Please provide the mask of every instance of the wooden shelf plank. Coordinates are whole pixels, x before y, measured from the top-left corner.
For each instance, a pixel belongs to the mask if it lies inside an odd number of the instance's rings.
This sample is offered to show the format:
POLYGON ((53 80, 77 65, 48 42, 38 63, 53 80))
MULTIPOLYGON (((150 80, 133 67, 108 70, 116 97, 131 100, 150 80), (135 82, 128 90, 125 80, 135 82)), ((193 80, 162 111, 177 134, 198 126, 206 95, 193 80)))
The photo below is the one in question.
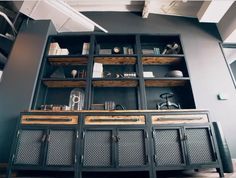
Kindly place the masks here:
POLYGON ((50 56, 52 57, 48 57, 48 61, 52 64, 50 65, 87 65, 88 61, 88 56, 50 56))
POLYGON ((95 57, 95 62, 100 63, 107 65, 125 65, 129 64, 130 65, 134 65, 136 62, 136 57, 130 56, 103 56, 99 57, 95 57))
POLYGON ((109 80, 105 79, 103 80, 93 80, 92 82, 94 87, 136 87, 138 84, 138 80, 133 79, 129 79, 115 80, 109 80))
POLYGON ((184 86, 187 82, 188 80, 189 82, 189 78, 185 77, 183 78, 161 78, 157 79, 159 78, 149 79, 145 79, 145 86, 148 87, 171 87, 184 86))
POLYGON ((143 56, 142 59, 142 64, 146 65, 150 64, 148 65, 153 64, 170 64, 179 63, 182 59, 183 61, 183 55, 171 55, 173 56, 167 55, 162 55, 158 56, 143 56))
POLYGON ((86 85, 86 80, 84 79, 79 80, 77 79, 78 80, 72 79, 63 79, 65 80, 61 79, 42 79, 43 82, 47 87, 52 88, 61 88, 76 87, 85 87, 86 85))

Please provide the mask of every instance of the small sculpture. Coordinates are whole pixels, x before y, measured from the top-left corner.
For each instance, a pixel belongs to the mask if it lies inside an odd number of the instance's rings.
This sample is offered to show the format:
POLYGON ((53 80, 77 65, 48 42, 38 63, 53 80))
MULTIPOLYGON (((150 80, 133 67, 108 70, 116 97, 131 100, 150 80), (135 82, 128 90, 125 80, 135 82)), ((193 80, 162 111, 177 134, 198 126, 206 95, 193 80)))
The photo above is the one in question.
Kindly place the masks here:
POLYGON ((76 71, 78 70, 72 70, 71 73, 72 77, 75 78, 78 72, 76 71))
POLYGON ((165 49, 164 50, 162 54, 178 54, 179 53, 181 48, 180 49, 180 45, 175 42, 171 44, 167 44, 165 49))
POLYGON ((181 108, 180 105, 169 101, 169 98, 173 97, 175 95, 172 93, 162 93, 160 96, 160 98, 165 99, 165 101, 156 105, 156 108, 159 109, 179 109, 181 108))

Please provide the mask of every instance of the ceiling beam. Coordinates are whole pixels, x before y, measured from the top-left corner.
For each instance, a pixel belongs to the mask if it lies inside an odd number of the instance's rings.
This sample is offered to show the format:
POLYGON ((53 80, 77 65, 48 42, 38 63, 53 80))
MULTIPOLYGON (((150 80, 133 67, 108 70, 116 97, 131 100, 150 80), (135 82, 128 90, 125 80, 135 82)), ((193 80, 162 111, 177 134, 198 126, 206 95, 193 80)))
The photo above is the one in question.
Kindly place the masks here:
POLYGON ((234 2, 233 0, 222 1, 218 0, 213 0, 209 1, 204 1, 200 9, 197 14, 197 16, 199 20, 199 22, 218 23, 228 10, 234 2))
POLYGON ((24 2, 20 10, 20 12, 36 20, 47 19, 51 19, 57 30, 57 31, 61 32, 76 31, 76 32, 81 31, 94 31, 95 27, 96 27, 102 31, 107 32, 107 30, 102 27, 91 20, 61 0, 52 0, 48 1, 46 0, 43 0, 39 1, 24 1, 24 2))
POLYGON ((143 9, 142 13, 142 17, 144 18, 148 18, 150 11, 150 6, 151 2, 150 1, 152 0, 145 0, 143 9))

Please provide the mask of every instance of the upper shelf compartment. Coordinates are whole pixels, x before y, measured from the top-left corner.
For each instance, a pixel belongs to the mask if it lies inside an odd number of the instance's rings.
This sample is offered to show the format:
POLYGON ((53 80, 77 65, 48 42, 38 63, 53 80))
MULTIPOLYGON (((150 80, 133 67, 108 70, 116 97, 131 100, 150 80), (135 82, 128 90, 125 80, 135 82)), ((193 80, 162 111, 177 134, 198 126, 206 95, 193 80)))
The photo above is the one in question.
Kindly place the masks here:
POLYGON ((94 54, 97 55, 113 55, 111 54, 118 55, 122 54, 125 55, 132 55, 137 53, 136 46, 136 40, 135 35, 97 35, 95 39, 95 49, 94 54))
POLYGON ((152 35, 142 35, 140 36, 141 48, 141 53, 144 55, 167 55, 176 55, 183 54, 183 52, 180 40, 179 35, 158 35, 160 36, 152 35))
POLYGON ((48 56, 66 56, 83 55, 87 55, 89 54, 90 46, 90 36, 88 35, 59 35, 55 36, 51 36, 49 40, 48 47, 48 56))

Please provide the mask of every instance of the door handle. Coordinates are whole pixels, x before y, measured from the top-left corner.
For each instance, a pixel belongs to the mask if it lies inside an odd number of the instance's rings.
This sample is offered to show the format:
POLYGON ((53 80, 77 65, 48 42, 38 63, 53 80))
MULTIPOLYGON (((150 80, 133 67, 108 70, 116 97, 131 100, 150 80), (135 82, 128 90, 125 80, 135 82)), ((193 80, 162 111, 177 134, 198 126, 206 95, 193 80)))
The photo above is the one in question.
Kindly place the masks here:
POLYGON ((44 134, 41 139, 41 142, 45 142, 46 136, 46 134, 44 134))

